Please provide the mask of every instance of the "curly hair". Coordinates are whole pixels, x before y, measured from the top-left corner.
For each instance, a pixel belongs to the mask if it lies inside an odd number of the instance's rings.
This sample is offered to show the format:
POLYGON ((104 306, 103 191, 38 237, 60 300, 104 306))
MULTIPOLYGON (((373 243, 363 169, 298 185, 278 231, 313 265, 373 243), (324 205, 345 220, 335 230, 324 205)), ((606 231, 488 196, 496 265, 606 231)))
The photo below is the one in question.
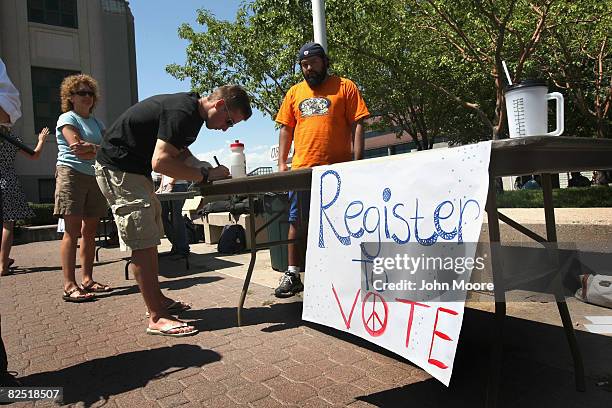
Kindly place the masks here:
POLYGON ((62 82, 60 89, 61 109, 63 113, 73 110, 74 106, 70 99, 74 92, 76 92, 80 84, 86 84, 95 94, 93 103, 90 109, 90 113, 93 111, 99 99, 99 87, 97 81, 89 75, 83 74, 77 74, 66 77, 62 82))

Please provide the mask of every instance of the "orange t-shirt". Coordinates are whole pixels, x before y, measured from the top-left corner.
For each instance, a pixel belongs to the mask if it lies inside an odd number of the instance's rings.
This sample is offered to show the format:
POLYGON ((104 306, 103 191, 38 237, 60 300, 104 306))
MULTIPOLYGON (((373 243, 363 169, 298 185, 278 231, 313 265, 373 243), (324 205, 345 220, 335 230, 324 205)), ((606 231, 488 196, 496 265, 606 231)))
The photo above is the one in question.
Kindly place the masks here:
POLYGON ((370 115, 359 90, 351 80, 331 75, 324 83, 313 90, 305 81, 296 84, 288 91, 277 115, 276 122, 286 126, 294 128, 294 154, 291 167, 295 169, 348 161, 352 160, 352 123, 370 115))

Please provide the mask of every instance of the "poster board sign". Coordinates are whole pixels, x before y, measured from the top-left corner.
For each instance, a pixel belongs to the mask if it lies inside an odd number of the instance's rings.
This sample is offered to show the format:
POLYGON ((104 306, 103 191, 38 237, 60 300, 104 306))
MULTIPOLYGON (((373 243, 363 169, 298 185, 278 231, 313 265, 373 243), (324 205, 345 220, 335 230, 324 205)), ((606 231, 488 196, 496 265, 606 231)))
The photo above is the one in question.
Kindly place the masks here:
MULTIPOLYGON (((458 249, 462 257, 474 257, 483 219, 488 189, 491 141, 477 144, 317 167, 313 168, 305 280, 303 319, 353 334, 385 348, 413 362, 443 383, 449 385, 464 312, 465 293, 449 298, 431 296, 431 292, 414 291, 415 296, 403 296, 410 291, 389 290, 389 286, 382 288, 379 277, 384 276, 388 284, 392 265, 401 251, 404 259, 422 259, 458 249)), ((462 270, 461 278, 468 283, 473 265, 462 270)), ((411 278, 436 275, 439 271, 423 273, 407 273, 411 278)), ((423 282, 414 282, 418 288, 423 282)))

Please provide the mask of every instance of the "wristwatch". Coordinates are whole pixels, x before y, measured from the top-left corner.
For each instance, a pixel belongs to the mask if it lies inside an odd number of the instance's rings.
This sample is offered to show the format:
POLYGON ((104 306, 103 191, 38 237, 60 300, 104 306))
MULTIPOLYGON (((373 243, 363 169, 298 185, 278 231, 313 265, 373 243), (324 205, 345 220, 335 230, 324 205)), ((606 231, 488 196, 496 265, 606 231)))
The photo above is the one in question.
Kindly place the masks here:
POLYGON ((201 183, 208 183, 208 179, 209 173, 208 168, 204 167, 200 167, 200 171, 203 177, 201 183))

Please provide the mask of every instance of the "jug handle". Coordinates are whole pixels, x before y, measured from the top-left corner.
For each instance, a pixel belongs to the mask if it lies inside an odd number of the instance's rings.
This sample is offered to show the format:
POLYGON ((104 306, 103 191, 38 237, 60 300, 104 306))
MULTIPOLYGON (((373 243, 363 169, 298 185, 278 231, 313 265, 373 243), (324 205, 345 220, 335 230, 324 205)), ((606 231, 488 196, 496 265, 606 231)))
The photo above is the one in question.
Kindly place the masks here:
POLYGON ((546 95, 548 100, 554 99, 556 102, 556 129, 553 131, 546 134, 548 136, 559 136, 563 133, 564 129, 564 99, 562 94, 558 92, 553 92, 546 95))

